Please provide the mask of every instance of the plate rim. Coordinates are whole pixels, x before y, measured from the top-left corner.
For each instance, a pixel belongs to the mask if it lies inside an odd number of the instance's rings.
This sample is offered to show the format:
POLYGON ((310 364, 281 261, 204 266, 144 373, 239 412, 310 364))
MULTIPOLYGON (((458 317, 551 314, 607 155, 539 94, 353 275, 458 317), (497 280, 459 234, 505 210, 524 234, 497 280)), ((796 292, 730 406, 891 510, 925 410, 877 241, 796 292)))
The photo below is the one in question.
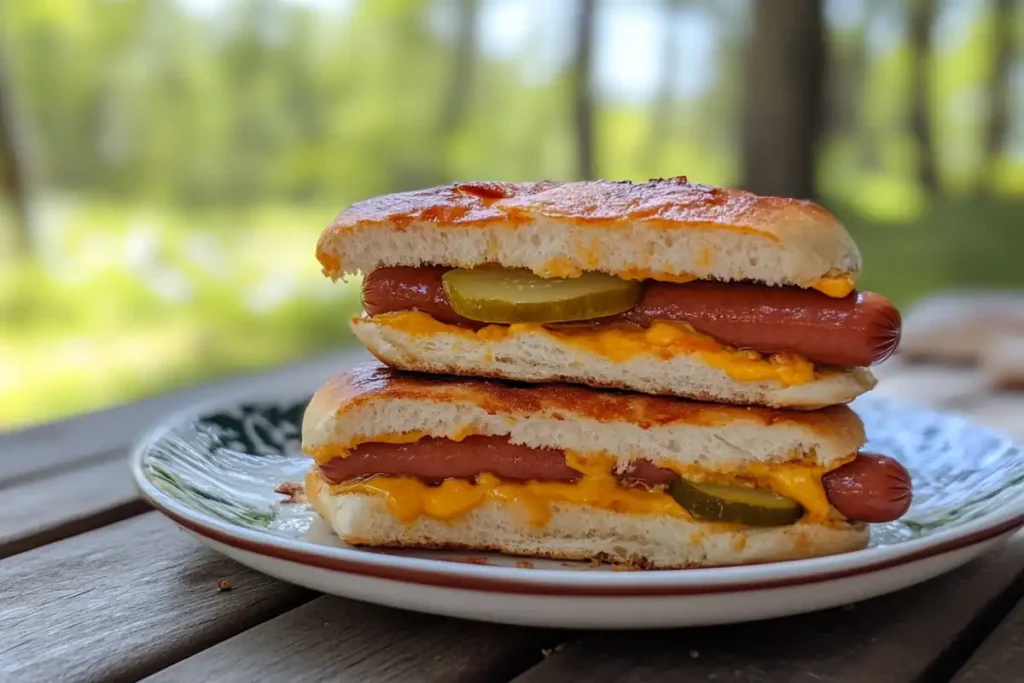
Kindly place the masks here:
MULTIPOLYGON (((512 594, 607 597, 611 596, 652 597, 717 594, 792 587, 826 582, 893 568, 981 543, 1024 526, 1024 496, 1011 505, 952 528, 900 543, 822 557, 735 566, 650 571, 606 572, 586 572, 577 570, 525 568, 466 563, 403 555, 380 554, 357 548, 328 547, 305 540, 287 538, 230 523, 189 506, 157 488, 146 475, 142 463, 154 444, 171 431, 208 412, 235 408, 247 402, 304 401, 292 392, 269 392, 262 398, 203 401, 171 414, 143 434, 130 451, 129 463, 136 488, 144 500, 177 524, 203 537, 250 552, 332 571, 429 586, 512 594)), ((996 434, 1000 433, 952 414, 948 416, 996 434)), ((933 411, 913 405, 915 410, 933 411)))

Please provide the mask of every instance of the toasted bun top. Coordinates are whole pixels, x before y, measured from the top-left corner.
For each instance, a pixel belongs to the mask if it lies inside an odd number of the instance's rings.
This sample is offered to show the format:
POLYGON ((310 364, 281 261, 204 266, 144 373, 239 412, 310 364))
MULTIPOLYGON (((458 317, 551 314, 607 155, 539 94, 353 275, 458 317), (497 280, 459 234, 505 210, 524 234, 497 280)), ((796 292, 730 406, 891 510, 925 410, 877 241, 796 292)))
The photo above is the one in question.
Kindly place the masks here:
POLYGON ((847 406, 834 406, 811 412, 731 406, 562 384, 525 385, 497 380, 416 374, 393 370, 373 360, 334 377, 313 396, 304 416, 302 432, 303 449, 314 456, 321 452, 335 454, 363 442, 392 440, 411 431, 424 436, 459 439, 472 434, 509 435, 512 441, 535 447, 559 448, 584 452, 607 452, 622 457, 654 457, 696 462, 710 458, 724 464, 763 460, 789 460, 812 457, 824 463, 844 458, 861 447, 866 439, 860 418, 847 406))
POLYGON ((851 237, 830 212, 807 200, 757 196, 745 191, 694 184, 682 177, 641 183, 604 181, 515 183, 470 182, 382 196, 360 202, 341 212, 321 235, 316 252, 326 274, 333 278, 386 266, 431 264, 468 268, 493 262, 508 267, 524 267, 546 277, 572 276, 586 270, 606 272, 633 279, 694 279, 749 280, 812 287, 824 278, 855 278, 861 267, 861 257, 851 237))

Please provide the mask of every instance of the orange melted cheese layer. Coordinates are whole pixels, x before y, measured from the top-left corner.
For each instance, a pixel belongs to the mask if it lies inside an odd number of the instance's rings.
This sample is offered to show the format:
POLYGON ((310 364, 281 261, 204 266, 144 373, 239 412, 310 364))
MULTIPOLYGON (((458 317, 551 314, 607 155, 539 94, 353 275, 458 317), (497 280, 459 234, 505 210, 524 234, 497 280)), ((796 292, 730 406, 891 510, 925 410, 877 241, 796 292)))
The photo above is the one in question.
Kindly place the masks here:
POLYGON ((399 311, 373 316, 374 322, 413 335, 457 334, 477 338, 482 341, 496 342, 525 333, 546 334, 562 342, 605 357, 616 363, 624 362, 638 355, 649 354, 666 361, 678 355, 697 354, 709 366, 719 369, 738 381, 778 381, 783 387, 805 384, 815 380, 814 364, 799 354, 785 353, 766 356, 754 351, 734 349, 720 344, 711 337, 697 332, 687 324, 655 320, 647 329, 627 325, 571 326, 554 329, 533 323, 519 323, 508 325, 488 325, 475 331, 455 325, 440 322, 429 315, 418 311, 399 311))
MULTIPOLYGON (((614 274, 618 277, 627 280, 652 280, 682 284, 701 279, 698 275, 687 273, 674 274, 642 268, 629 268, 614 274)), ((854 290, 855 284, 853 275, 846 273, 832 276, 823 276, 808 286, 832 298, 844 298, 854 290)), ((537 275, 547 278, 573 278, 579 276, 585 271, 566 257, 557 257, 546 262, 534 271, 537 275)), ((705 248, 701 253, 696 262, 699 266, 710 267, 714 261, 714 251, 705 248)), ((596 264, 596 255, 592 248, 585 252, 588 265, 596 264)))
POLYGON ((832 298, 843 298, 850 294, 855 288, 855 283, 853 277, 849 274, 842 274, 844 275, 822 277, 814 284, 810 287, 832 298))
MULTIPOLYGON (((506 482, 489 473, 482 473, 474 482, 452 478, 436 486, 430 486, 413 477, 380 476, 329 486, 333 494, 367 494, 384 497, 392 515, 401 522, 409 523, 422 516, 448 521, 492 501, 515 504, 524 510, 533 524, 544 525, 550 518, 550 503, 578 504, 621 513, 666 515, 691 519, 690 515, 669 495, 663 491, 623 486, 614 474, 615 458, 603 455, 582 455, 569 452, 566 457, 569 466, 583 473, 582 477, 575 483, 529 481, 525 482, 506 482)), ((742 485, 756 484, 799 502, 806 511, 803 520, 810 522, 824 522, 832 516, 832 509, 827 500, 821 481, 825 468, 798 462, 778 464, 753 463, 731 473, 708 473, 695 468, 668 466, 695 481, 711 480, 742 485)))

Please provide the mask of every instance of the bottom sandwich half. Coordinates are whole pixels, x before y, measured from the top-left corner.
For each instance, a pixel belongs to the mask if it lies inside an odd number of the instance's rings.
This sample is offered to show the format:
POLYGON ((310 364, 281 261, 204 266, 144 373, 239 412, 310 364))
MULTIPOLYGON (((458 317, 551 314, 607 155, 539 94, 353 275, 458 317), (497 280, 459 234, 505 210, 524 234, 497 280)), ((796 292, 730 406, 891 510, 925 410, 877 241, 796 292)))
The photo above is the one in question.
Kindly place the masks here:
POLYGON ((494 380, 415 375, 372 363, 335 377, 313 397, 303 420, 303 450, 316 461, 305 480, 308 500, 345 543, 377 547, 483 550, 509 554, 572 560, 601 560, 643 568, 678 568, 742 564, 804 558, 856 550, 868 544, 868 523, 893 520, 905 511, 910 499, 909 475, 893 460, 857 452, 864 442, 863 425, 846 405, 810 412, 735 407, 566 385, 520 385, 494 380))
POLYGON ((836 522, 794 524, 780 527, 754 528, 707 522, 675 516, 618 512, 588 505, 556 502, 550 503, 550 516, 543 525, 535 523, 513 502, 491 500, 469 510, 456 521, 420 516, 410 521, 399 521, 391 512, 385 498, 373 494, 333 493, 316 471, 311 471, 306 483, 310 501, 317 512, 347 544, 373 547, 489 551, 512 555, 567 560, 593 560, 644 569, 662 569, 720 566, 779 561, 842 553, 865 548, 870 537, 866 524, 836 522))

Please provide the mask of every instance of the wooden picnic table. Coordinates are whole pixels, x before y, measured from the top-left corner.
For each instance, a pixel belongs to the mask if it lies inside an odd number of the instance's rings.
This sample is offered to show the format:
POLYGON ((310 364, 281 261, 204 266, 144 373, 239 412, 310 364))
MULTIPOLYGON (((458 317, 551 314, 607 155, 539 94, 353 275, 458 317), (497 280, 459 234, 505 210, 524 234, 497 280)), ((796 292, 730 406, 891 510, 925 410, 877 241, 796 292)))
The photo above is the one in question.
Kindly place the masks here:
MULTIPOLYGON (((648 632, 571 632, 492 625, 419 614, 321 595, 256 573, 211 551, 137 499, 126 463, 128 447, 147 427, 179 408, 217 395, 251 397, 268 387, 312 391, 330 374, 364 356, 353 351, 168 395, 0 437, 0 681, 364 681, 516 681, 520 683, 681 680, 754 681, 1022 681, 1024 671, 1024 532, 1001 548, 949 574, 901 592, 825 612, 741 625, 648 632)), ((1024 394, 992 394, 974 370, 894 362, 881 367, 878 393, 965 413, 1024 438, 1024 394)))

